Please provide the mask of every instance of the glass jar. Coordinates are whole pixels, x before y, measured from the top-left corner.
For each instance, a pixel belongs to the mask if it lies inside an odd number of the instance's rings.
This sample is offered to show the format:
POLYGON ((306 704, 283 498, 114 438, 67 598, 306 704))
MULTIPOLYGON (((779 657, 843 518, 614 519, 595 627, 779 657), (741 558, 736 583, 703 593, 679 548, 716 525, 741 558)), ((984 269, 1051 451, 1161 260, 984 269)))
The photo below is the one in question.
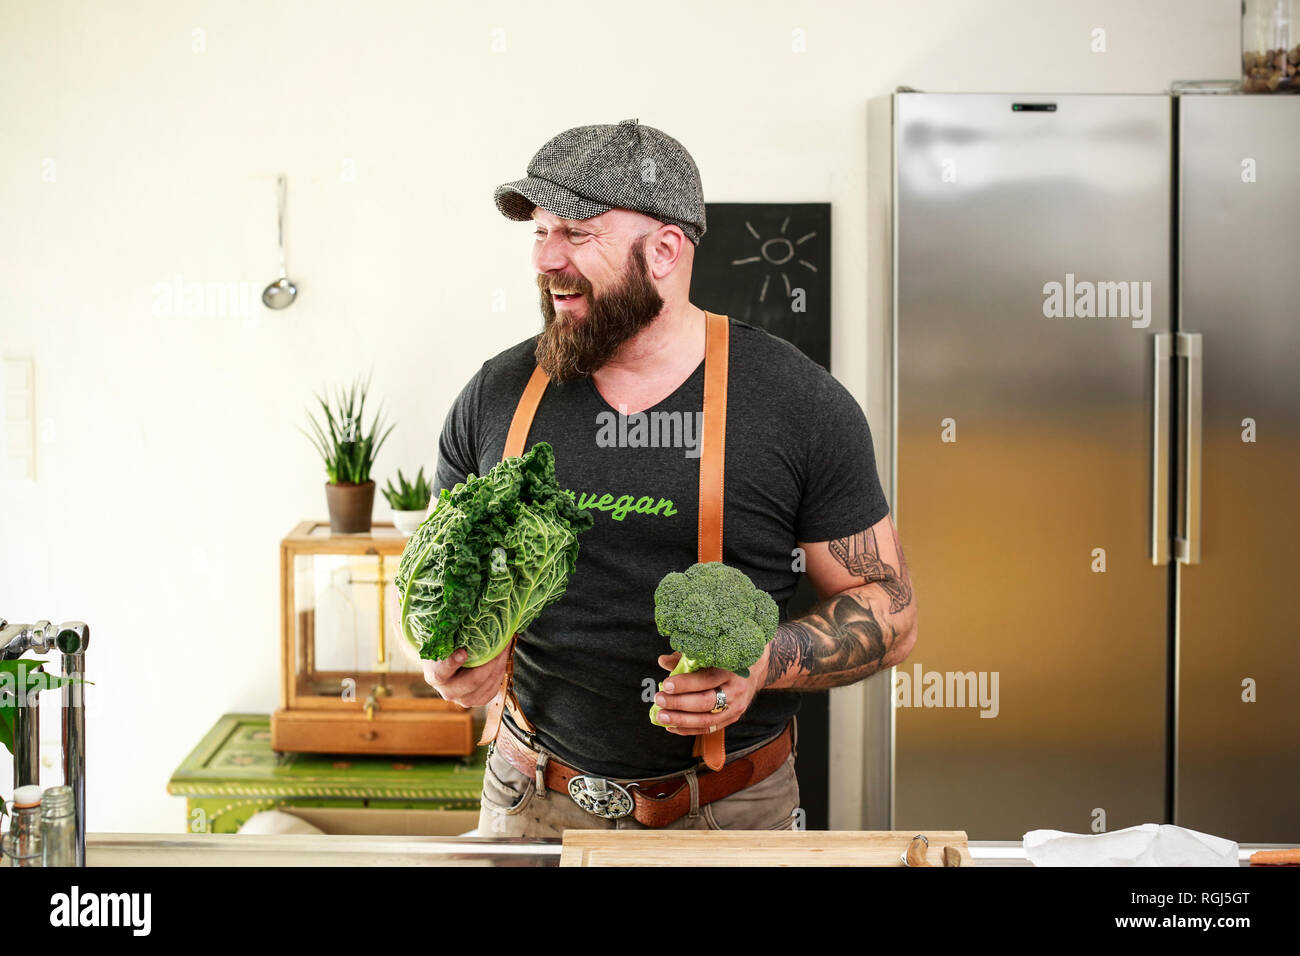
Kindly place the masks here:
POLYGON ((11 806, 9 830, 3 836, 3 853, 10 867, 43 866, 41 823, 41 802, 42 794, 39 786, 27 785, 15 789, 13 800, 5 805, 11 806))
POLYGON ((1296 29, 1294 16, 1297 12, 1298 0, 1243 0, 1241 38, 1243 73, 1242 91, 1250 93, 1300 92, 1300 30, 1296 29))
POLYGON ((76 838, 75 797, 72 789, 67 786, 58 786, 45 789, 41 803, 41 821, 43 852, 43 866, 48 867, 71 867, 76 865, 76 838))

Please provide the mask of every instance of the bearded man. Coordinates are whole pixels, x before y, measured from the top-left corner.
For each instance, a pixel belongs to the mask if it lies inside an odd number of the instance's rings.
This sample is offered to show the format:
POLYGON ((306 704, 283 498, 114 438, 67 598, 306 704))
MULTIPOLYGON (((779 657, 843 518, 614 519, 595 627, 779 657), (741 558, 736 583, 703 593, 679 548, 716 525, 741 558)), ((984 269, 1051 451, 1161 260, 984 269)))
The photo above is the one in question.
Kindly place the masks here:
POLYGON ((464 651, 425 666, 426 679, 443 697, 468 707, 489 704, 489 752, 478 832, 484 836, 557 836, 567 828, 789 829, 796 824, 799 793, 794 766, 800 693, 853 683, 903 661, 916 641, 916 605, 901 547, 876 470, 870 429, 860 406, 831 375, 789 343, 749 324, 705 311, 688 300, 695 249, 707 229, 699 168, 677 139, 634 120, 565 130, 536 152, 524 178, 497 188, 495 205, 508 219, 533 222, 532 263, 540 295, 543 331, 486 361, 456 398, 441 433, 434 495, 501 461, 512 425, 525 409, 526 448, 541 440, 554 447, 558 483, 594 514, 567 591, 497 658, 476 668, 463 668, 464 651), (653 592, 664 575, 695 564, 711 514, 717 518, 722 562, 739 569, 774 598, 782 615, 778 631, 746 678, 716 667, 663 679, 679 660, 655 626, 653 592), (713 506, 707 507, 696 420, 706 409, 706 355, 722 354, 726 464, 713 506), (808 574, 820 600, 806 615, 791 621, 785 611, 801 572, 808 574), (715 770, 699 757, 696 739, 724 729, 725 758, 715 770), (637 428, 618 428, 618 442, 607 441, 611 417, 636 420, 637 428), (660 706, 659 727, 647 717, 651 702, 660 706))

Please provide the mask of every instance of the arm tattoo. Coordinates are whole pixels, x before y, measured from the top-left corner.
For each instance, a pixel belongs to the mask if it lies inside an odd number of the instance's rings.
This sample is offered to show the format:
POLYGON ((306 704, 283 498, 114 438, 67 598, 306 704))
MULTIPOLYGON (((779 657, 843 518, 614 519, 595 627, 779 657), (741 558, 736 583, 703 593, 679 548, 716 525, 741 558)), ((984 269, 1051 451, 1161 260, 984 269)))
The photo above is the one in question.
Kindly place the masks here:
POLYGON ((796 674, 807 670, 811 671, 814 652, 815 634, 807 626, 792 620, 781 624, 769 646, 769 665, 765 685, 769 685, 793 668, 796 674))
POLYGON ((899 642, 900 627, 909 631, 913 596, 905 560, 897 532, 890 522, 893 543, 899 566, 896 570, 881 558, 875 532, 870 528, 856 534, 828 542, 828 551, 849 573, 862 578, 862 584, 817 603, 804 617, 782 623, 770 645, 765 685, 797 689, 823 689, 856 682, 883 668, 887 657, 899 642), (875 610, 885 606, 884 597, 889 599, 878 620, 875 610))
POLYGON ((875 533, 871 528, 847 537, 830 541, 827 546, 831 554, 849 573, 863 578, 865 583, 879 583, 890 596, 889 612, 893 614, 902 611, 911 603, 912 597, 905 561, 897 533, 891 522, 891 529, 895 551, 899 557, 900 567, 898 571, 880 559, 875 533))
POLYGON ((879 670, 889 649, 897 639, 896 629, 890 626, 891 636, 889 642, 864 596, 845 591, 818 604, 806 617, 781 624, 770 646, 766 685, 770 686, 791 671, 796 676, 798 689, 823 689, 854 682, 879 670))

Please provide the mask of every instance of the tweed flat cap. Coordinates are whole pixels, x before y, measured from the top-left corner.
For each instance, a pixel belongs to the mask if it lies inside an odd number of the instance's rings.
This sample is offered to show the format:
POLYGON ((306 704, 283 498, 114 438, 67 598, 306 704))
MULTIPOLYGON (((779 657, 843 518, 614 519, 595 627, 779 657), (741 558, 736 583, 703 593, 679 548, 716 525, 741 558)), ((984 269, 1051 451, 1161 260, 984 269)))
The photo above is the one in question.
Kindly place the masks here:
POLYGON ((697 245, 706 229, 705 210, 700 174, 691 156, 677 140, 655 128, 639 124, 637 119, 626 119, 615 125, 595 125, 569 129, 555 136, 534 155, 527 168, 528 177, 498 186, 493 195, 497 207, 509 220, 529 220, 537 205, 564 219, 585 220, 614 208, 633 210, 678 227, 697 245))

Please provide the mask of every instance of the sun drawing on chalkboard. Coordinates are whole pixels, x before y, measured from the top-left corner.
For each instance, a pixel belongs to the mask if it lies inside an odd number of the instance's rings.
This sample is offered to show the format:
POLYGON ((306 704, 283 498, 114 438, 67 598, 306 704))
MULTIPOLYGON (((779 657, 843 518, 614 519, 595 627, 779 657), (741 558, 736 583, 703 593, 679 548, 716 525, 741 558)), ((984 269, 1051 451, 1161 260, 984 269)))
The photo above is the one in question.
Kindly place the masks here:
MULTIPOLYGON (((796 258, 798 251, 797 247, 816 236, 816 232, 810 232, 793 241, 785 236, 791 217, 786 217, 782 223, 778 235, 764 239, 749 221, 745 221, 745 227, 759 244, 759 254, 732 260, 732 266, 746 266, 756 263, 778 268, 786 298, 791 297, 793 289, 787 267, 792 262, 814 273, 818 271, 814 263, 802 258, 796 258)), ((772 269, 765 269, 759 292, 759 302, 764 302, 772 279, 772 269)))

